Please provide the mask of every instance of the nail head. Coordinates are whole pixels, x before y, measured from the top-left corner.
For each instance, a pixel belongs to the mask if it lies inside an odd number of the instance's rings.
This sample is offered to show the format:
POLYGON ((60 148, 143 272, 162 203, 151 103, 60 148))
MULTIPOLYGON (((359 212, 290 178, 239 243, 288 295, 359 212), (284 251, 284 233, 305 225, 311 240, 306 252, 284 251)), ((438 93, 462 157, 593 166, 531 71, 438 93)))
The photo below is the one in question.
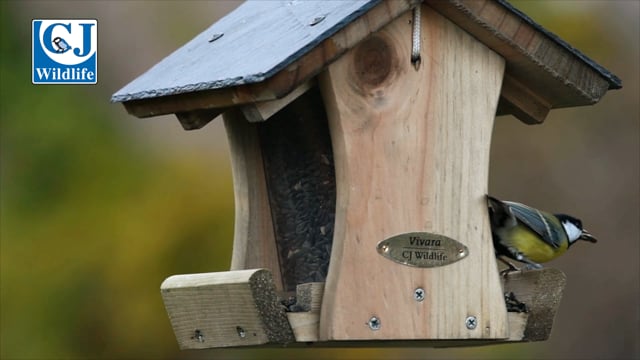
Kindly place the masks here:
POLYGON ((246 333, 244 329, 242 327, 238 326, 236 328, 238 334, 240 338, 244 338, 246 337, 246 333))
POLYGON ((207 41, 211 43, 221 38, 224 34, 225 33, 216 33, 211 36, 211 38, 207 41))
POLYGON ((326 15, 320 15, 322 16, 315 17, 309 24, 309 26, 314 26, 323 21, 326 17, 326 15))

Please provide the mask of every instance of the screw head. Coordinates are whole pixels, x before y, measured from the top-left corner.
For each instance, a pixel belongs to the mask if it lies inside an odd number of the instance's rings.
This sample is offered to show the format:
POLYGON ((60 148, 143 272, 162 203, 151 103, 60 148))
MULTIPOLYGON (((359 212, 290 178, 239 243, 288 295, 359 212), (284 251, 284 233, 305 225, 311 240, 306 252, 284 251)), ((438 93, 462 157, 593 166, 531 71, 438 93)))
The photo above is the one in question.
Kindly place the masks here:
POLYGON ((414 299, 419 302, 421 302, 424 300, 425 296, 425 290, 422 288, 416 288, 414 291, 414 299))
POLYGON ((326 17, 326 15, 323 15, 313 18, 309 24, 309 26, 314 26, 323 21, 326 17))
POLYGON ((467 328, 467 329, 472 330, 476 328, 477 326, 477 318, 474 316, 468 316, 465 320, 465 324, 467 328))
POLYGON ((215 41, 221 38, 224 34, 225 33, 214 33, 208 41, 210 43, 215 41))
POLYGON ((204 338, 203 334, 200 330, 196 329, 194 332, 194 336, 192 338, 199 342, 203 343, 204 342, 204 338))
POLYGON ((368 322, 368 326, 369 326, 371 330, 375 331, 379 330, 381 326, 381 322, 380 319, 375 316, 374 316, 370 318, 368 322))
POLYGON ((246 337, 246 333, 244 329, 242 327, 238 326, 236 328, 238 334, 240 338, 244 338, 246 337))

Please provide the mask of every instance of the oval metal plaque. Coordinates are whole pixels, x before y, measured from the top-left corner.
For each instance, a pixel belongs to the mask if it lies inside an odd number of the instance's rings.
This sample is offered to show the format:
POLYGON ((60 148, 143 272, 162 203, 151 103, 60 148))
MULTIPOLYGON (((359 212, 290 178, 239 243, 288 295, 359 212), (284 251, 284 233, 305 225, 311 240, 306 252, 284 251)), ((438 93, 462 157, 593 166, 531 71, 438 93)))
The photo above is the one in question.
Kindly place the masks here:
POLYGON ((467 247, 459 242, 443 235, 436 234, 425 232, 411 232, 397 235, 384 240, 378 243, 377 248, 377 252, 386 258, 398 263, 414 267, 429 268, 442 266, 450 264, 465 258, 469 252, 467 247))

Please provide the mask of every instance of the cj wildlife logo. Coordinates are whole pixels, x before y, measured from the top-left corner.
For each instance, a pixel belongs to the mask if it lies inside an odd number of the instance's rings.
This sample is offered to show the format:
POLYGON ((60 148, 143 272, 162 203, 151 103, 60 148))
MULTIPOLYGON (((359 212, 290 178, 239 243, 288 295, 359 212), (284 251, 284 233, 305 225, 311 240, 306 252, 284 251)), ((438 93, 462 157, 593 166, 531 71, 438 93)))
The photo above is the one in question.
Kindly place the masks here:
POLYGON ((70 20, 32 20, 32 84, 97 84, 97 20, 93 19, 83 20, 76 19, 70 20))

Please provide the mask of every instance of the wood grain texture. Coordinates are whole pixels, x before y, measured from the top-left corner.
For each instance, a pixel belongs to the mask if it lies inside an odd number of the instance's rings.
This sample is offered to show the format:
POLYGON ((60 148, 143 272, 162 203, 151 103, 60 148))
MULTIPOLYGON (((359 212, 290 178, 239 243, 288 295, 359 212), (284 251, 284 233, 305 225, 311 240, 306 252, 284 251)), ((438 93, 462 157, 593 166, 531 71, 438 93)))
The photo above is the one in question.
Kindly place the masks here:
POLYGON ((489 150, 494 117, 504 68, 505 60, 427 6, 422 7, 422 65, 417 72, 411 64, 411 13, 407 13, 368 38, 326 69, 320 79, 328 114, 336 165, 337 197, 334 243, 322 307, 319 336, 321 340, 394 339, 444 339, 507 338, 507 318, 498 277, 484 198, 487 191, 489 150), (391 236, 412 231, 425 231, 441 234, 457 240, 468 247, 470 254, 466 259, 446 266, 428 269, 413 268, 391 262, 375 252, 377 243, 391 236), (480 325, 472 331, 465 327, 465 318, 470 315, 477 316, 480 325), (426 301, 415 302, 412 291, 418 287, 426 289, 426 301), (367 323, 372 316, 379 318, 382 324, 378 331, 370 330, 367 323))
POLYGON ((502 86, 501 99, 499 105, 502 109, 503 113, 510 113, 525 123, 530 124, 539 124, 543 122, 551 109, 551 104, 546 100, 542 98, 512 77, 506 74, 502 86))
POLYGON ((318 333, 320 313, 318 312, 288 312, 286 315, 294 335, 296 342, 314 342, 318 341, 318 333))
POLYGON ((196 130, 202 128, 223 112, 223 110, 219 109, 206 109, 202 110, 196 110, 184 112, 179 112, 175 114, 181 124, 184 130, 196 130))
MULTIPOLYGON (((499 54, 504 57, 507 63, 506 70, 507 76, 526 86, 541 103, 547 103, 553 108, 588 105, 598 102, 610 88, 620 88, 620 80, 598 65, 556 37, 550 37, 547 32, 522 14, 512 11, 500 1, 486 0, 425 0, 426 3, 499 54)), ((523 103, 505 97, 498 110, 498 114, 507 114, 511 113, 523 121, 529 123, 537 123, 536 116, 532 118, 527 98, 520 98, 526 106, 518 107, 523 103)))
POLYGON ((268 196, 262 154, 258 134, 257 125, 249 123, 238 109, 232 109, 223 114, 224 122, 229 144, 234 185, 235 215, 234 237, 231 270, 238 270, 256 268, 268 268, 272 273, 276 287, 280 291, 283 287, 268 196))
POLYGON ((179 345, 181 349, 199 349, 215 347, 244 346, 271 343, 286 343, 294 341, 294 337, 283 309, 278 302, 270 272, 265 269, 246 270, 199 274, 177 275, 167 278, 161 286, 162 297, 179 345))
POLYGON ((249 104, 241 106, 241 110, 249 122, 262 122, 267 120, 276 113, 284 108, 299 97, 305 93, 315 85, 315 81, 311 80, 303 83, 283 98, 270 101, 266 101, 249 104))
MULTIPOLYGON (((428 340, 424 341, 418 340, 399 342, 389 341, 379 342, 366 341, 356 342, 334 341, 323 342, 315 345, 330 347, 340 346, 385 347, 392 346, 415 347, 450 347, 471 346, 517 342, 545 341, 549 338, 566 282, 566 276, 559 270, 551 268, 546 268, 539 270, 514 272, 500 278, 504 292, 513 292, 516 298, 527 306, 528 312, 508 312, 509 338, 481 342, 477 340, 466 340, 448 341, 428 340)), ((324 283, 299 284, 297 293, 298 301, 307 312, 287 313, 292 328, 297 342, 305 342, 318 341, 319 326, 318 322, 319 314, 313 307, 309 310, 307 303, 321 303, 324 283)))
MULTIPOLYGON (((319 340, 319 306, 323 296, 323 283, 299 284, 297 291, 299 301, 307 311, 285 313, 279 304, 270 272, 266 268, 215 273, 177 275, 167 278, 161 286, 161 292, 170 321, 181 349, 194 349, 271 344, 289 344, 293 342, 315 342, 319 340)), ((322 342, 316 345, 328 347, 356 346, 367 347, 414 346, 436 347, 469 346, 528 341, 543 341, 549 338, 554 320, 566 281, 565 275, 555 268, 512 273, 501 279, 504 292, 514 292, 517 299, 527 305, 528 313, 508 313, 509 335, 508 339, 488 340, 428 341, 334 341, 322 342)))
POLYGON ((324 290, 325 282, 315 282, 311 283, 299 284, 296 289, 296 305, 302 311, 296 312, 291 312, 287 313, 288 319, 296 340, 296 342, 313 342, 318 341, 320 313, 324 290))

